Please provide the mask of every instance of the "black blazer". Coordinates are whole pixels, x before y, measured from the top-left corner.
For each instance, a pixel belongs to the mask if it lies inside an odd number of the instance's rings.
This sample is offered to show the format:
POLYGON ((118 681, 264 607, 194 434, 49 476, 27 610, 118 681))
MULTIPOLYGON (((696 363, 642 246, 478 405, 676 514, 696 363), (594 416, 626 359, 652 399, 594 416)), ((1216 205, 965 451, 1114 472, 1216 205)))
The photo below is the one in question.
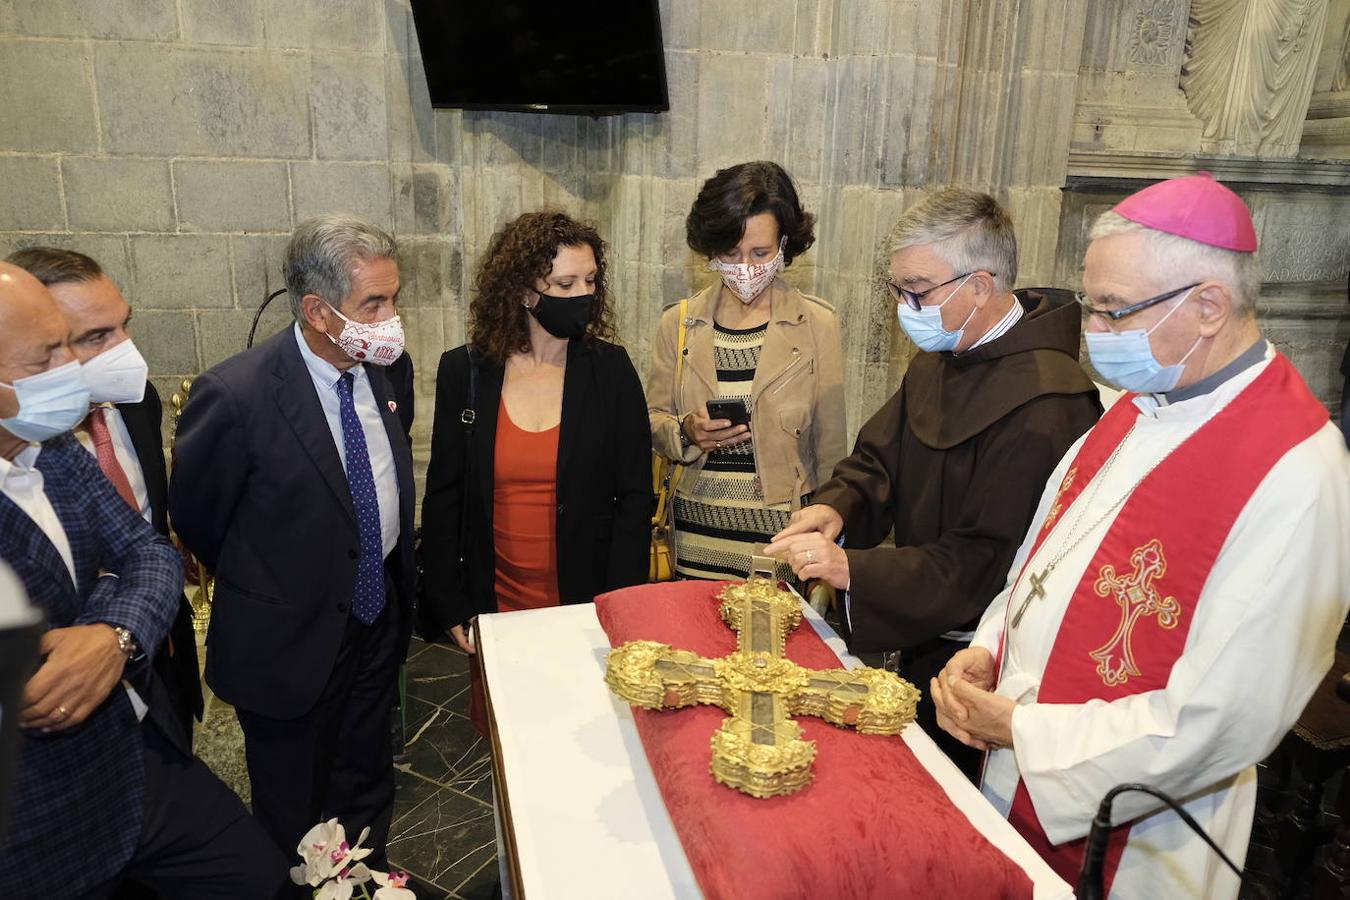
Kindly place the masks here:
POLYGON ((415 414, 414 369, 413 360, 406 350, 394 362, 383 370, 392 388, 392 397, 396 402, 396 411, 406 437, 411 447, 411 435, 415 414))
MULTIPOLYGON (((355 583, 360 538, 346 477, 333 437, 291 327, 252 348, 230 358, 196 378, 178 427, 170 492, 170 515, 179 537, 216 576, 212 620, 208 634, 206 680, 221 699, 245 710, 280 719, 296 718, 311 709, 329 678, 348 621, 355 583)), ((414 493, 411 454, 383 372, 366 366, 393 452, 400 496, 400 536, 388 568, 394 586, 388 601, 402 606, 399 660, 406 654, 415 573, 412 552, 414 493)))
MULTIPOLYGON (((557 480, 557 564, 559 593, 563 604, 591 602, 597 594, 647 581, 650 556, 650 518, 653 507, 650 434, 642 385, 625 349, 600 340, 573 341, 569 344, 563 392, 557 480)), ((460 416, 467 402, 469 357, 465 346, 444 353, 439 362, 431 452, 422 517, 423 603, 431 606, 425 612, 443 628, 464 623, 476 614, 496 611, 493 518, 495 441, 505 367, 479 359, 472 473, 468 487, 463 483, 466 443, 460 416), (467 495, 467 536, 460 533, 461 503, 467 495), (459 565, 461 539, 465 541, 465 572, 459 565)))
MULTIPOLYGON (((162 402, 154 386, 148 381, 142 401, 116 405, 130 436, 132 447, 141 468, 151 513, 151 524, 160 535, 168 536, 168 483, 162 439, 162 402)), ((191 606, 184 595, 169 634, 174 650, 172 657, 167 651, 167 643, 154 654, 154 667, 167 691, 169 700, 178 713, 191 740, 191 718, 201 719, 204 707, 191 606)))

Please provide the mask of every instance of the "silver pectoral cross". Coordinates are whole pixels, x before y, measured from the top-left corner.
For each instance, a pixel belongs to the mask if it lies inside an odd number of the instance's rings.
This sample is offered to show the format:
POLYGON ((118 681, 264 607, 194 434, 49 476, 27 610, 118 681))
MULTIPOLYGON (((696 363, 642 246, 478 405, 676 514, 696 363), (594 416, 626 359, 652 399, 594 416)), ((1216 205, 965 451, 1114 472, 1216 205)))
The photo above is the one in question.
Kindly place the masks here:
POLYGON ((1028 580, 1032 587, 1030 591, 1018 609, 1012 620, 1011 625, 1014 629, 1018 626, 1032 600, 1046 597, 1045 582, 1054 567, 1054 562, 1044 567, 1039 574, 1033 572, 1028 576, 1028 580))

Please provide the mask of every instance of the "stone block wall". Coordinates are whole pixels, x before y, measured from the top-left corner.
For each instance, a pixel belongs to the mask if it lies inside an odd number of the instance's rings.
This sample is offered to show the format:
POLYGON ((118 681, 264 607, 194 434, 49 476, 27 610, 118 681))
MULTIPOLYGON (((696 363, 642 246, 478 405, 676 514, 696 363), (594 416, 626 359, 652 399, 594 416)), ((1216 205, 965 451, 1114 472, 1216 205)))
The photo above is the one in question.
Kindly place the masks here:
MULTIPOLYGON (((1085 0, 973 3, 966 0, 765 0, 751 9, 730 0, 661 0, 672 108, 668 114, 598 118, 432 110, 406 0, 325 0, 322 16, 306 0, 3 0, 0 10, 0 177, 9 194, 0 209, 0 249, 41 242, 77 247, 102 260, 135 304, 138 337, 164 389, 241 349, 253 309, 279 282, 277 263, 284 236, 297 221, 318 212, 346 209, 393 229, 403 245, 404 304, 423 412, 414 435, 424 450, 429 428, 435 362, 441 350, 462 342, 473 269, 488 237, 510 217, 548 203, 595 220, 610 243, 620 332, 642 373, 661 308, 709 282, 708 272, 683 244, 683 220, 700 183, 722 166, 750 159, 775 158, 793 172, 819 221, 816 246, 789 273, 796 284, 837 304, 844 326, 852 429, 888 395, 910 350, 876 281, 879 241, 899 213, 926 189, 958 182, 988 188, 1008 201, 1024 233, 1024 284, 1050 278, 1085 0)), ((264 332, 285 322, 281 307, 265 316, 264 332)))
MULTIPOLYGON (((474 269, 491 233, 518 213, 550 204, 595 221, 609 242, 620 335, 643 375, 660 309, 710 282, 706 267, 684 244, 684 218, 700 183, 722 166, 759 157, 780 161, 793 173, 819 222, 816 245, 789 270, 790 280, 834 303, 843 322, 849 426, 852 433, 895 387, 912 348, 896 326, 893 304, 877 283, 883 237, 899 214, 927 191, 953 183, 992 191, 1008 205, 1020 233, 1022 286, 1075 279, 1064 267, 1079 213, 1063 209, 1072 153, 1169 150, 1166 140, 1118 122, 1094 134, 1090 110, 1125 101, 1174 110, 1177 129, 1195 134, 1169 67, 1180 63, 1185 2, 1130 0, 1127 10, 1080 0, 788 0, 660 0, 672 108, 665 114, 594 118, 431 109, 407 0, 0 0, 0 252, 39 242, 75 247, 97 257, 122 285, 136 310, 135 331, 163 391, 242 348, 255 307, 279 284, 280 249, 297 220, 325 211, 352 211, 394 231, 402 246, 403 310, 418 374, 419 416, 413 438, 420 457, 428 445, 437 357, 463 340, 474 269), (1176 24, 1163 36, 1143 12, 1176 24)), ((277 300, 259 329, 265 335, 286 323, 285 301, 277 300)))
MULTIPOLYGON (((397 233, 404 251, 404 312, 427 412, 418 434, 425 443, 436 357, 462 330, 461 247, 453 161, 457 145, 441 153, 418 62, 409 57, 411 27, 407 0, 105 0, 0 0, 0 253, 37 242, 72 247, 97 258, 120 284, 134 308, 133 330, 165 399, 182 381, 243 348, 254 312, 267 293, 281 286, 280 259, 287 235, 298 221, 322 212, 353 212, 397 233)), ((277 299, 259 324, 262 337, 290 320, 284 298, 277 299)))

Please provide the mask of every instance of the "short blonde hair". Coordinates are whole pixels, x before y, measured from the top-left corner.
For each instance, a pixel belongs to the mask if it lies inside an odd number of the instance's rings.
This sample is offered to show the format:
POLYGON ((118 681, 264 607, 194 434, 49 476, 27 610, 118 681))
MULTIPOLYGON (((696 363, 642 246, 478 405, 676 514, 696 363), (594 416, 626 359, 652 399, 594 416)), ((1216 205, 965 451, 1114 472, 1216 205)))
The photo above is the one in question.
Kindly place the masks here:
POLYGON ((928 246, 957 272, 984 271, 991 273, 999 290, 1010 291, 1016 282, 1018 259, 1017 243, 1011 219, 994 198, 986 194, 961 188, 949 188, 929 196, 904 213, 896 223, 888 237, 888 256, 914 246, 928 246))
POLYGON ((1262 273, 1257 253, 1238 252, 1206 244, 1146 226, 1128 219, 1113 210, 1106 210, 1095 220, 1089 235, 1091 241, 1124 234, 1144 234, 1149 242, 1149 267, 1170 283, 1175 282, 1178 286, 1198 281, 1212 280, 1226 284, 1234 299, 1234 310, 1247 315, 1254 315, 1262 284, 1262 273))

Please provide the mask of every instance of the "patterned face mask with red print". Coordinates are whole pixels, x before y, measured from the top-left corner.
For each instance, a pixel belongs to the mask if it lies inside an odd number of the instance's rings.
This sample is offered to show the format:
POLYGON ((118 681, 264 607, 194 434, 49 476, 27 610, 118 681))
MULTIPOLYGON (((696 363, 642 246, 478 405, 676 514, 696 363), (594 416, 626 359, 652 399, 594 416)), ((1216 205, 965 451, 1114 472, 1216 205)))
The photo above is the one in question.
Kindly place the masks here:
POLYGON ((338 336, 327 335, 332 342, 354 360, 384 366, 390 365, 404 352, 405 336, 400 317, 396 315, 383 321, 367 324, 354 322, 333 307, 333 312, 346 323, 338 336))
POLYGON ((750 303, 766 289, 784 268, 784 252, 786 237, 780 240, 779 253, 770 262, 753 264, 727 263, 714 259, 709 261, 709 268, 719 273, 727 287, 744 303, 750 303))

